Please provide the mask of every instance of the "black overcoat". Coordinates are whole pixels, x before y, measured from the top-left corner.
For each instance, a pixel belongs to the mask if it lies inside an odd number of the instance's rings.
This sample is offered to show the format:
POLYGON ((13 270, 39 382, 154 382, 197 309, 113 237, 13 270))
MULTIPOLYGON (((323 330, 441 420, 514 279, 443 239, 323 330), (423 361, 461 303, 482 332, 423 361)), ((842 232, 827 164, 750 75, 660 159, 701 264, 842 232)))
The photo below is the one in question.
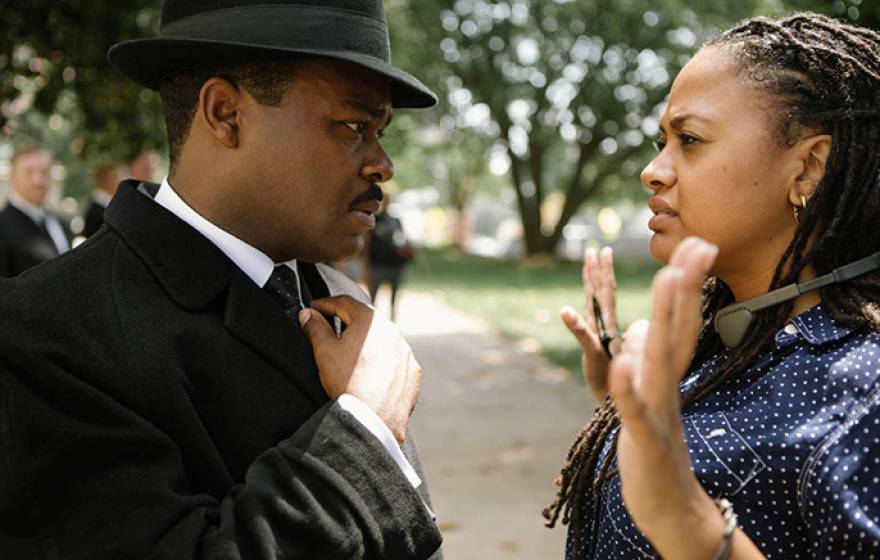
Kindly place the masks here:
MULTIPOLYGON (((203 236, 147 197, 157 186, 125 182, 107 210, 105 225, 83 245, 12 280, 0 280, 0 558, 106 559, 429 558, 439 547, 440 535, 422 500, 374 436, 326 396, 319 382, 311 350, 301 330, 252 281, 203 236)), ((315 297, 358 288, 328 268, 303 265, 303 272, 315 297)), ((411 445, 404 448, 420 471, 411 445)))

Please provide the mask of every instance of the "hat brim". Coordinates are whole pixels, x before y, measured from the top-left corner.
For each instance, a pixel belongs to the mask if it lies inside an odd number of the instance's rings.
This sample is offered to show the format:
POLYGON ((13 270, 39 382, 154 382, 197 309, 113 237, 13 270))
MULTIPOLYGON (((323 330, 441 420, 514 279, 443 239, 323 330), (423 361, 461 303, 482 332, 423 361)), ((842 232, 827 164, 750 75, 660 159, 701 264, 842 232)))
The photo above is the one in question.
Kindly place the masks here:
POLYGON ((154 38, 130 40, 113 46, 108 53, 108 58, 114 67, 131 80, 151 90, 158 90, 160 81, 163 77, 187 69, 202 66, 219 65, 237 62, 251 62, 267 60, 280 60, 302 56, 327 57, 352 62, 373 71, 390 79, 392 106, 396 108, 426 108, 437 104, 437 98, 430 89, 413 76, 377 58, 357 52, 298 49, 290 49, 240 43, 183 39, 154 38))

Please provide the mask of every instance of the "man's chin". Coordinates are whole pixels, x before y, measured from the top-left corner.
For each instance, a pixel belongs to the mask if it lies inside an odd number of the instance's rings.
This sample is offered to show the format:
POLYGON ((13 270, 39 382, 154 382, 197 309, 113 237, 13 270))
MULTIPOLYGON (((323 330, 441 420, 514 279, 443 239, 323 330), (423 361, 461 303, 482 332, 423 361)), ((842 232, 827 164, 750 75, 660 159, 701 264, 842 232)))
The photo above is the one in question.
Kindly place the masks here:
POLYGON ((364 248, 365 242, 363 235, 354 235, 346 237, 342 242, 327 251, 328 258, 322 259, 325 262, 344 262, 352 259, 360 254, 364 248))

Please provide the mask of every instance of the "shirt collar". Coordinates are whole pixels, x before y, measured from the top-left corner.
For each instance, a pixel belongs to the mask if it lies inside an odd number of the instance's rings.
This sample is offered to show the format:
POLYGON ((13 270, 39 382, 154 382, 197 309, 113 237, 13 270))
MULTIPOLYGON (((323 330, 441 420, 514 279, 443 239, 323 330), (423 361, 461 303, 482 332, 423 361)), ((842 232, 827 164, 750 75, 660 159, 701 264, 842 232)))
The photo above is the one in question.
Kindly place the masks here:
MULTIPOLYGON (((182 220, 198 231, 215 245, 258 286, 263 287, 271 275, 275 265, 271 258, 259 250, 215 225, 199 214, 178 195, 166 177, 162 182, 154 200, 182 220)), ((284 263, 297 273, 296 259, 284 263)))
POLYGON ((112 195, 111 195, 105 191, 97 189, 92 192, 92 200, 96 203, 105 208, 107 207, 112 199, 112 195))
MULTIPOLYGON (((839 340, 850 334, 853 329, 840 324, 826 313, 821 304, 819 304, 793 318, 790 322, 797 330, 800 335, 810 344, 816 346, 839 340)), ((784 329, 779 333, 785 333, 784 329)))
POLYGON ((10 190, 8 194, 8 203, 13 206, 25 214, 37 224, 41 224, 44 220, 46 216, 46 212, 44 208, 35 206, 26 200, 13 190, 10 190))

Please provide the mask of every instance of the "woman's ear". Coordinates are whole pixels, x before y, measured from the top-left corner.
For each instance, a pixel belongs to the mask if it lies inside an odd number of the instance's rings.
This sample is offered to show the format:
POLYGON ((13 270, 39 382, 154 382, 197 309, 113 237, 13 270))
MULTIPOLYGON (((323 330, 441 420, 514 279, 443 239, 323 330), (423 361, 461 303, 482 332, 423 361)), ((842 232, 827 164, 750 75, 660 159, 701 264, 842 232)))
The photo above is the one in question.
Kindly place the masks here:
POLYGON ((239 141, 239 118, 238 111, 242 98, 242 91, 227 80, 219 77, 213 77, 204 83, 200 91, 199 108, 199 116, 208 134, 224 147, 234 149, 238 147, 239 141))
POLYGON ((802 206, 802 200, 810 198, 825 175, 827 162, 832 146, 832 136, 827 134, 809 136, 799 141, 793 148, 800 165, 798 174, 795 176, 789 191, 789 199, 792 205, 798 207, 802 206))

